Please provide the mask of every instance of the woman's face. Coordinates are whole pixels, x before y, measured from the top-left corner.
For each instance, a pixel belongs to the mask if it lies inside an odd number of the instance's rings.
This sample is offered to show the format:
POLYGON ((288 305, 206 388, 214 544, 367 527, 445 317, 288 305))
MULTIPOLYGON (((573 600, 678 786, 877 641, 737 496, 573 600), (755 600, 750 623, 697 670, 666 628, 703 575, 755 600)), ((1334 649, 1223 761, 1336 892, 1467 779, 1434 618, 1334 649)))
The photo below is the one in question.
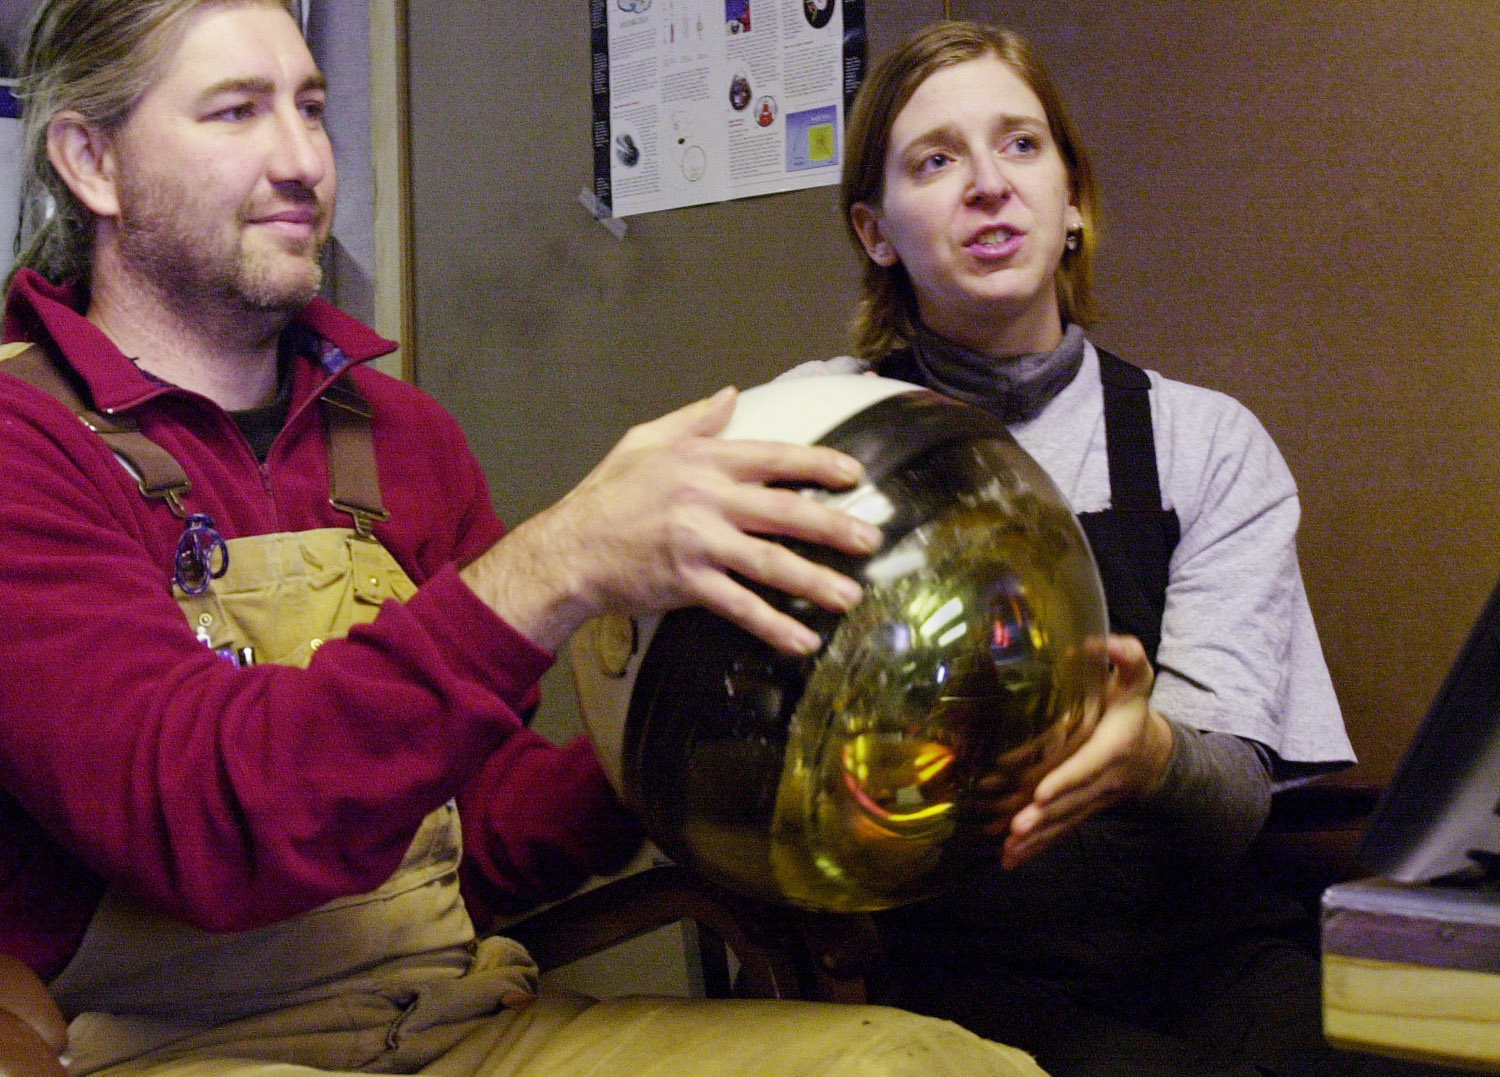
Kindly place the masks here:
POLYGON ((869 256, 881 265, 901 264, 911 278, 923 323, 938 334, 999 358, 1054 348, 1062 336, 1054 277, 1064 250, 1068 230, 1082 227, 1082 216, 1072 200, 1070 178, 1039 99, 1007 65, 991 55, 939 69, 919 86, 893 123, 884 169, 884 197, 879 207, 856 203, 850 216, 869 256))

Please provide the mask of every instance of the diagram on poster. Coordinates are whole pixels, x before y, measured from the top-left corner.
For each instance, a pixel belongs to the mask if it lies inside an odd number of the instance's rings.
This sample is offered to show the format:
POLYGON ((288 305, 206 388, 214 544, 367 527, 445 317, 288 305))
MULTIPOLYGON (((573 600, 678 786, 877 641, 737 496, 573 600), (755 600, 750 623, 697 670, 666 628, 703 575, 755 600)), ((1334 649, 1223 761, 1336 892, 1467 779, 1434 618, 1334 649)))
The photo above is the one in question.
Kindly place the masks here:
POLYGON ((864 0, 592 0, 594 196, 614 217, 836 183, 839 179, 843 118, 863 75, 865 56, 864 0))

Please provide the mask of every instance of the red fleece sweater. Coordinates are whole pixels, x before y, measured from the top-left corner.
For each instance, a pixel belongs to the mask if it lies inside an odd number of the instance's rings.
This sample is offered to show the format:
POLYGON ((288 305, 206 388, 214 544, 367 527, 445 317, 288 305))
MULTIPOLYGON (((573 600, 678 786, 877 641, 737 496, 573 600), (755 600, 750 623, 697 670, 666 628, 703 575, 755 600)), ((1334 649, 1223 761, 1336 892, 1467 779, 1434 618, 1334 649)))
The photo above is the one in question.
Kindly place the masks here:
POLYGON ((557 747, 523 728, 540 677, 553 659, 481 605, 455 571, 502 536, 480 469, 453 419, 421 391, 359 364, 394 347, 320 299, 300 313, 291 415, 262 465, 228 414, 207 399, 149 379, 78 311, 81 294, 22 271, 7 298, 3 338, 50 343, 86 383, 97 409, 127 412, 183 465, 192 483, 187 511, 210 513, 225 538, 350 524, 329 502, 326 445, 316 395, 343 368, 372 405, 379 478, 390 520, 374 531, 419 587, 411 602, 387 604, 375 622, 319 649, 308 670, 271 666, 235 669, 198 642, 170 593, 171 559, 183 525, 161 502, 146 499, 101 440, 56 402, 0 370, 0 712, 0 947, 52 977, 72 955, 108 880, 171 915, 213 931, 258 927, 378 885, 397 865, 422 816, 452 796, 459 799, 465 832, 465 894, 477 919, 566 893, 593 872, 614 870, 638 847, 639 826, 615 800, 586 740, 557 747))

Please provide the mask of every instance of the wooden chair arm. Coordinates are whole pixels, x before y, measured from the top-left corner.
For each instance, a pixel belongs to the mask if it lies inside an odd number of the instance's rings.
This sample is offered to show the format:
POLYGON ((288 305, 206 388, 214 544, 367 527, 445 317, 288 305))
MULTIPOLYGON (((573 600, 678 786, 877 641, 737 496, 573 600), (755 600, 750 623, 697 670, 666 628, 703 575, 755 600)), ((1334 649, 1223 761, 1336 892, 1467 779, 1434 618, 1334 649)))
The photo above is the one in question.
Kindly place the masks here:
POLYGON ((698 925, 708 993, 712 996, 866 1001, 871 994, 865 977, 873 972, 880 947, 873 923, 868 916, 806 913, 757 902, 722 889, 690 871, 674 865, 659 865, 606 882, 497 930, 523 944, 543 971, 557 968, 684 919, 698 925), (730 983, 725 948, 738 960, 738 975, 730 983))

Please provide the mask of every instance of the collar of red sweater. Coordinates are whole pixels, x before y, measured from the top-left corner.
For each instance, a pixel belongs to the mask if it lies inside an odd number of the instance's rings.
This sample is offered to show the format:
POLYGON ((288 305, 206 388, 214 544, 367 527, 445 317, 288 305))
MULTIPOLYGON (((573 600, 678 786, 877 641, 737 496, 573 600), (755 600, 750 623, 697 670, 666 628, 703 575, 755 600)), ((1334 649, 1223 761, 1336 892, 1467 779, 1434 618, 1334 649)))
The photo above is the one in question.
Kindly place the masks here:
MULTIPOLYGON (((102 331, 84 316, 85 290, 78 282, 56 285, 28 268, 17 272, 6 298, 0 341, 54 341, 87 384, 95 407, 105 413, 128 409, 169 390, 169 386, 143 373, 102 331)), ((288 328, 295 352, 319 363, 328 381, 348 367, 392 352, 397 346, 319 296, 300 311, 288 328)))

